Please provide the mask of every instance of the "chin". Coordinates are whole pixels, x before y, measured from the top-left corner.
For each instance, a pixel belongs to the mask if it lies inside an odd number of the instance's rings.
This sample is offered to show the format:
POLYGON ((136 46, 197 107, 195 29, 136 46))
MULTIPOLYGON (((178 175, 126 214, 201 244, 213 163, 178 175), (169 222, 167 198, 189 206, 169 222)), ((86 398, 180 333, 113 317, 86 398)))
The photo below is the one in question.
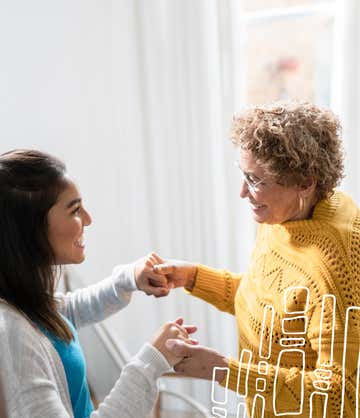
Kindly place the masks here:
POLYGON ((256 215, 258 214, 253 213, 253 218, 256 222, 261 224, 264 223, 268 223, 267 220, 267 218, 262 216, 256 215))
POLYGON ((85 255, 81 255, 83 256, 71 257, 64 262, 60 264, 67 264, 65 265, 74 264, 81 264, 85 259, 85 255))
POLYGON ((85 259, 86 258, 84 254, 83 256, 76 259, 77 260, 72 263, 74 264, 78 264, 82 263, 85 259))

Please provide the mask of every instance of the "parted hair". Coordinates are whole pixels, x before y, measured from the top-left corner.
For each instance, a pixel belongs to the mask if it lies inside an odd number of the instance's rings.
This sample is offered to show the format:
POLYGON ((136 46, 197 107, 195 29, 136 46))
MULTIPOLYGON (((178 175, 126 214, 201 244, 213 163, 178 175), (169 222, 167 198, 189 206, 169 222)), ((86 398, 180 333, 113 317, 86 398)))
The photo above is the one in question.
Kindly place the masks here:
POLYGON ((339 120, 332 111, 318 107, 308 102, 301 102, 289 101, 287 102, 276 102, 269 105, 253 107, 234 116, 231 131, 231 139, 233 143, 250 152, 258 163, 263 167, 268 176, 285 185, 302 185, 312 178, 316 179, 316 197, 318 201, 328 197, 332 194, 335 187, 339 185, 344 175, 344 155, 341 138, 341 126, 339 120))
POLYGON ((0 298, 14 307, 35 324, 43 328, 69 343, 73 337, 71 331, 58 312, 56 299, 54 295, 57 280, 55 256, 48 239, 48 213, 51 207, 55 204, 60 193, 66 186, 65 174, 66 170, 65 165, 55 157, 36 150, 13 150, 0 155, 0 298))

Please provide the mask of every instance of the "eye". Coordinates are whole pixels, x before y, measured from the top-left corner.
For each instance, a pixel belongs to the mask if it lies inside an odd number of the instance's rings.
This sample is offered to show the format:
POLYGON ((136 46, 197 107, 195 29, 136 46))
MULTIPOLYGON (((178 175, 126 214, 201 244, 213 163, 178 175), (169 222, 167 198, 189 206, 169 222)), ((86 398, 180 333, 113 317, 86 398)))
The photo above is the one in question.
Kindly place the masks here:
POLYGON ((247 180, 250 184, 254 184, 256 182, 253 177, 254 176, 248 175, 250 174, 245 174, 245 176, 247 180))
POLYGON ((75 214, 79 214, 80 212, 81 206, 78 206, 70 213, 75 214))

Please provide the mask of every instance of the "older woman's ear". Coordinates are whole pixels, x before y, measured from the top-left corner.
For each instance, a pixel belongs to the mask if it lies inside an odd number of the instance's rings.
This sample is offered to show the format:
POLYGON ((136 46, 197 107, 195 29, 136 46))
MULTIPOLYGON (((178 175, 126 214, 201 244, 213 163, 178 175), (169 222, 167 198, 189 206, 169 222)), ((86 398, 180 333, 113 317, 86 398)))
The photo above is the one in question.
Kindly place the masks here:
POLYGON ((307 198, 313 196, 316 192, 317 181, 315 177, 309 177, 300 187, 301 193, 304 195, 302 196, 307 198))

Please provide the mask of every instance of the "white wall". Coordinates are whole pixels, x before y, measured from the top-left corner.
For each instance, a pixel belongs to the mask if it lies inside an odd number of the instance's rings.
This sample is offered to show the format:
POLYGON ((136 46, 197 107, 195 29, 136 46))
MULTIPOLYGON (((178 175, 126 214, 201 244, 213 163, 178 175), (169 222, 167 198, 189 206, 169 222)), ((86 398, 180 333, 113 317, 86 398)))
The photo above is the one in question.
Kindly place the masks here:
MULTIPOLYGON (((0 0, 0 151, 22 147, 34 147, 53 153, 64 159, 81 189, 85 204, 93 216, 93 222, 86 235, 87 261, 75 269, 87 283, 95 282, 109 273, 114 264, 128 262, 155 249, 165 256, 183 258, 240 271, 245 269, 254 238, 254 226, 245 203, 238 198, 238 177, 232 166, 235 153, 227 138, 231 114, 241 106, 243 76, 238 54, 242 31, 237 24, 238 0, 231 0, 221 10, 216 0, 183 1, 107 0, 83 0, 54 2, 43 0, 0 0)), ((203 343, 236 357, 237 348, 236 329, 232 318, 220 314, 200 301, 185 296, 180 289, 170 297, 159 301, 139 294, 127 309, 108 322, 114 332, 134 353, 159 324, 181 314, 199 326, 198 338, 203 343)), ((358 99, 355 105, 346 107, 336 102, 346 118, 346 129, 351 131, 348 147, 351 157, 348 190, 359 198, 358 169, 358 99)), ((339 67, 338 90, 349 101, 352 83, 346 91, 341 90, 344 69, 339 67)), ((192 390, 193 396, 204 399, 210 395, 207 385, 192 390)), ((359 88, 356 66, 349 76, 359 88)), ((356 55, 357 44, 348 51, 348 59, 356 55)), ((344 39, 339 40, 339 54, 343 52, 344 39)), ((351 29, 356 32, 355 22, 351 29)))
MULTIPOLYGON (((86 205, 93 217, 93 224, 86 233, 87 261, 75 269, 89 284, 107 275, 114 264, 128 262, 155 249, 165 256, 184 258, 236 270, 245 268, 254 234, 254 227, 245 204, 238 200, 237 174, 231 165, 236 153, 226 138, 232 111, 231 83, 227 80, 227 96, 222 79, 232 79, 224 74, 224 56, 219 44, 223 27, 217 1, 180 2, 128 0, 114 1, 85 0, 53 2, 42 0, 0 0, 0 152, 21 147, 42 149, 63 158, 70 173, 78 182, 86 205)), ((135 352, 160 324, 179 315, 199 325, 198 339, 203 343, 235 356, 237 350, 236 329, 232 318, 217 313, 202 302, 186 296, 178 289, 170 298, 158 300, 137 294, 129 308, 108 322, 119 339, 125 340, 130 351, 135 352)), ((207 386, 192 391, 194 396, 206 398, 211 394, 207 386)))

